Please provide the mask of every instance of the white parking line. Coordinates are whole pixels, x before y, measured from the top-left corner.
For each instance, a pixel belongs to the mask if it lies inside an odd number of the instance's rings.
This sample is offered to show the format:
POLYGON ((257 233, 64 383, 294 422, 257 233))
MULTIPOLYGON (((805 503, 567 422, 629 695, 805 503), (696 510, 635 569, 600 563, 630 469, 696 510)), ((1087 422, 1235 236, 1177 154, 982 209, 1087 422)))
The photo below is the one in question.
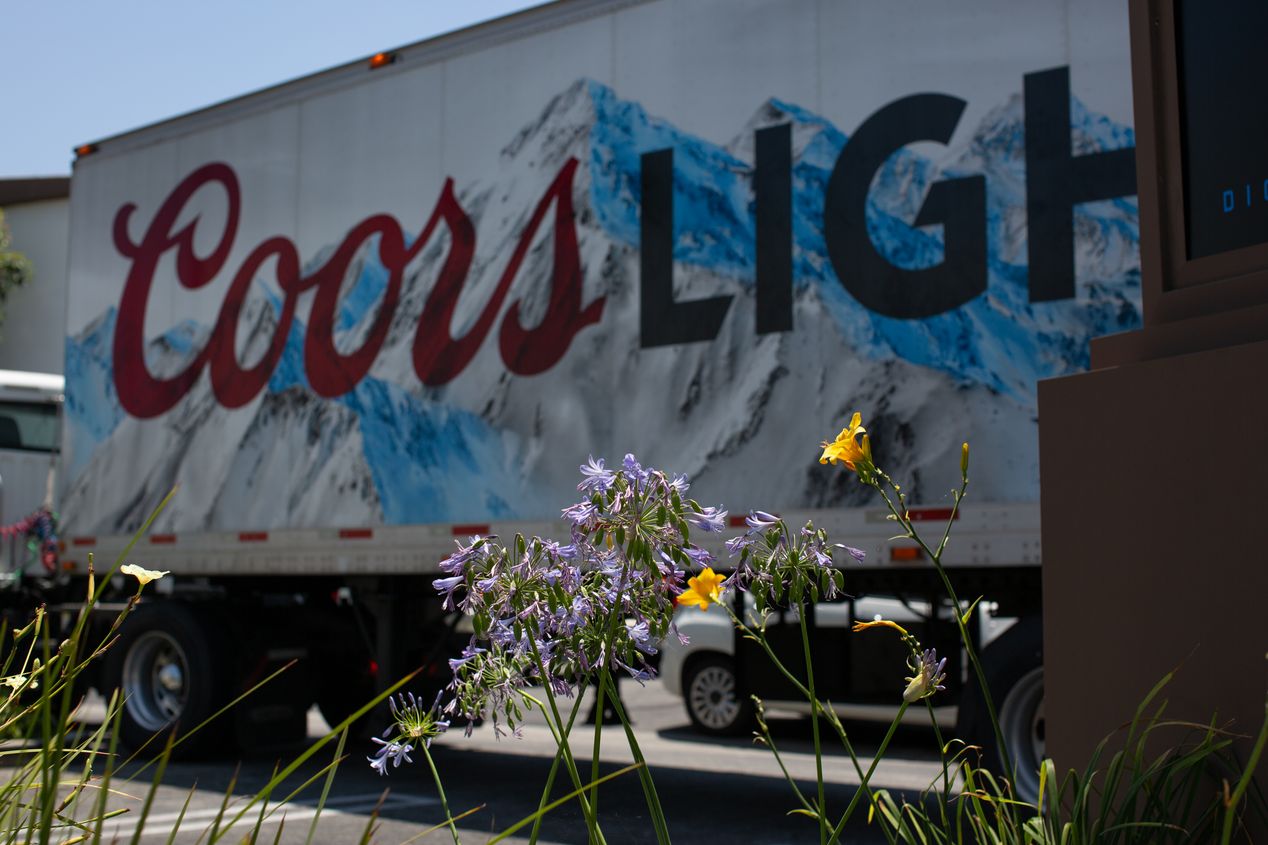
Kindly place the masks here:
MULTIPOLYGON (((381 792, 330 797, 320 812, 322 816, 367 815, 378 803, 381 792)), ((263 824, 279 823, 284 817, 288 822, 307 821, 319 814, 316 806, 292 803, 268 808, 263 824)), ((178 811, 152 814, 146 818, 142 836, 169 835, 173 826, 182 815, 178 811)), ((201 829, 209 826, 214 818, 221 812, 219 806, 188 810, 180 823, 180 830, 201 829)), ((413 796, 391 794, 383 801, 382 810, 439 804, 438 799, 430 796, 413 796)), ((222 830, 253 825, 259 817, 259 807, 253 807, 234 825, 228 825, 245 802, 238 800, 231 803, 222 816, 222 830)), ((102 839, 130 837, 134 832, 135 826, 127 822, 128 817, 124 816, 114 823, 105 825, 102 839)))

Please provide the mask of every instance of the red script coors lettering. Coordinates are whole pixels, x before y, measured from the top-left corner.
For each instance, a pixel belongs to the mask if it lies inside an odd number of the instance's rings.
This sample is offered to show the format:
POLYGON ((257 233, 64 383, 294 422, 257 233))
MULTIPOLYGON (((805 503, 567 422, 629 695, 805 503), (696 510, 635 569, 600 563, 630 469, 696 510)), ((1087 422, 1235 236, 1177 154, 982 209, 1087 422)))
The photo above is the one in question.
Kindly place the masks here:
POLYGON ((151 418, 167 412, 185 396, 209 364, 212 390, 219 404, 232 409, 249 403, 263 390, 283 353, 301 294, 316 289, 304 342, 304 367, 311 387, 321 396, 334 397, 352 390, 365 377, 381 349, 400 299, 405 270, 444 223, 450 237, 446 257, 419 321, 412 349, 414 370, 424 385, 442 385, 460 374, 477 352, 499 312, 532 242, 552 203, 555 207, 551 288, 545 316, 535 329, 521 326, 519 302, 509 306, 499 334, 499 350, 508 369, 521 376, 546 372, 564 356, 575 334, 602 317, 603 297, 582 308, 582 280, 571 191, 578 161, 570 158, 540 200, 490 298, 474 325, 459 339, 450 335, 452 318, 470 270, 475 250, 476 230, 455 196, 452 180, 447 180, 426 225, 408 248, 400 224, 390 215, 372 215, 352 228, 325 264, 304 278, 295 244, 280 235, 268 238, 252 250, 232 278, 208 342, 175 377, 157 378, 145 363, 144 317, 158 264, 166 252, 176 249, 177 282, 190 290, 205 286, 220 272, 236 238, 242 195, 236 174, 226 163, 207 164, 188 175, 162 204, 140 242, 132 242, 127 227, 136 207, 132 202, 119 208, 112 231, 117 251, 132 261, 120 302, 113 347, 115 387, 123 408, 134 417, 151 418), (357 254, 377 240, 378 257, 389 277, 374 323, 357 351, 339 353, 333 340, 340 289, 357 254), (236 356, 237 326, 251 282, 270 265, 285 299, 270 344, 257 364, 244 368, 236 356), (173 233, 172 227, 196 192, 215 186, 224 191, 229 207, 217 245, 206 257, 195 254, 193 243, 198 217, 173 233))

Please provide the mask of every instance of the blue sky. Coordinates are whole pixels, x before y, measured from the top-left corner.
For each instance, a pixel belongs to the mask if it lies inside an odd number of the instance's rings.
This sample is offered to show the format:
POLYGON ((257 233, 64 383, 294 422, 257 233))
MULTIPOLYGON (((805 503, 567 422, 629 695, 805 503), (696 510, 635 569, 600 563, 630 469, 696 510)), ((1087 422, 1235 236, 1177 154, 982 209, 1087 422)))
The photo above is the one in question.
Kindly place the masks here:
POLYGON ((354 4, 345 0, 207 0, 2 0, 0 14, 4 36, 3 76, 0 80, 0 104, 4 118, 0 134, 0 177, 69 174, 73 147, 329 67, 539 4, 541 0, 378 0, 354 4))

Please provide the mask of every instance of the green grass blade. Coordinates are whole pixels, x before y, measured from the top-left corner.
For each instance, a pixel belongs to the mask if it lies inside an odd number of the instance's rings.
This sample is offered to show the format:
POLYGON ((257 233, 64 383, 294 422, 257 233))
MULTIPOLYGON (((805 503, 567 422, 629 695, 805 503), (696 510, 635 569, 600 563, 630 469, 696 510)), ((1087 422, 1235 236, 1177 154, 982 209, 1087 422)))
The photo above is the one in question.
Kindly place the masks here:
POLYGON ((314 816, 311 822, 307 836, 305 840, 305 845, 311 845, 317 829, 321 813, 328 798, 338 766, 338 762, 342 757, 349 730, 345 728, 339 732, 339 738, 334 755, 334 763, 330 768, 316 806, 314 816))
MULTIPOLYGON (((401 845, 411 845, 429 834, 442 830, 450 825, 450 819, 446 821, 430 827, 418 833, 401 843, 401 845)), ((451 821, 456 822, 469 816, 485 808, 487 804, 480 804, 461 813, 453 817, 451 821)))
POLYGON ((174 845, 177 836, 184 819, 186 813, 197 788, 196 782, 190 789, 186 796, 184 801, 167 839, 166 845, 174 845))
POLYGON ((169 734, 165 747, 159 758, 158 765, 145 799, 131 839, 131 845, 139 845, 144 827, 152 806, 157 791, 163 780, 172 749, 173 735, 169 734))
POLYGON ((588 791, 592 790, 601 784, 638 769, 644 768, 646 764, 637 762, 600 778, 551 802, 545 807, 525 817, 489 840, 487 845, 492 845, 505 839, 546 813, 579 796, 588 791))
POLYGON ((368 817, 358 845, 370 845, 374 834, 377 830, 377 821, 383 804, 390 790, 385 789, 368 817))

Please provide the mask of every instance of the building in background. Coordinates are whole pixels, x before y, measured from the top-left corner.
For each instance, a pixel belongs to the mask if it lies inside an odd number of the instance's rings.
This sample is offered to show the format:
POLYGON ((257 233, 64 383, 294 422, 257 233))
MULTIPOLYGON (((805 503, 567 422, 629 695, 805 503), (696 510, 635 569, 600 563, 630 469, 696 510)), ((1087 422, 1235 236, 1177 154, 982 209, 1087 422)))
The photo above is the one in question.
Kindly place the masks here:
POLYGON ((69 220, 69 177, 34 177, 0 180, 0 207, 11 233, 13 248, 24 254, 33 264, 33 275, 26 285, 11 292, 4 306, 4 321, 0 328, 0 369, 25 370, 61 374, 64 366, 64 330, 67 280, 67 251, 69 220))

